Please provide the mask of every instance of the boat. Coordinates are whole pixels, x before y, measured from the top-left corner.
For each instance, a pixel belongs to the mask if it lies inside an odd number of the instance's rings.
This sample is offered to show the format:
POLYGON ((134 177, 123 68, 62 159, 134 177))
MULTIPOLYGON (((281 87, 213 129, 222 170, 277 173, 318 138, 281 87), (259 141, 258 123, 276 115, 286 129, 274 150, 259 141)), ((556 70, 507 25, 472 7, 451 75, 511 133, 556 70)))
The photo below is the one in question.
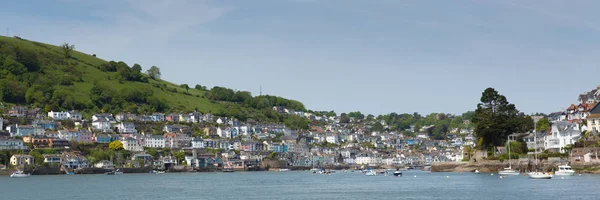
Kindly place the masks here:
POLYGON ((230 162, 225 162, 225 165, 222 171, 225 172, 234 172, 233 170, 230 162))
POLYGON ((23 178, 28 177, 31 175, 27 173, 25 173, 21 170, 17 170, 19 171, 14 172, 9 176, 12 178, 23 178))
MULTIPOLYGON (((552 179, 552 175, 549 173, 541 172, 537 171, 537 148, 537 135, 534 136, 534 141, 536 145, 534 155, 536 171, 527 173, 530 179, 552 179)), ((534 130, 536 130, 535 127, 534 125, 534 130)), ((535 123, 534 124, 535 126, 535 123)))
POLYGON ((118 169, 116 170, 115 170, 114 174, 117 175, 122 175, 123 173, 124 172, 119 169, 118 169))
POLYGON ((396 169, 398 170, 394 171, 393 175, 396 176, 400 176, 401 178, 403 174, 401 170, 400 169, 396 169))
POLYGON ((575 172, 571 167, 572 166, 564 165, 560 165, 562 166, 558 166, 558 171, 557 171, 553 174, 556 176, 574 176, 575 172))
POLYGON ((377 174, 377 172, 373 170, 368 170, 366 173, 367 176, 376 176, 377 174))
POLYGON ((120 175, 124 173, 119 169, 116 169, 116 170, 105 172, 105 175, 120 175))
POLYGON ((549 173, 537 172, 531 172, 529 173, 528 174, 529 178, 532 179, 551 179, 552 177, 553 176, 549 173))
POLYGON ((285 172, 290 171, 290 169, 279 169, 280 172, 285 172))
POLYGON ((477 169, 473 172, 476 174, 480 174, 480 173, 477 169))
POLYGON ((313 168, 309 170, 314 173, 315 173, 321 170, 317 168, 313 168))
POLYGON ((512 160, 511 156, 510 145, 510 136, 508 136, 507 143, 508 157, 509 157, 508 161, 509 163, 509 167, 502 170, 498 172, 498 174, 503 176, 510 175, 518 175, 521 173, 517 171, 513 169, 512 170, 512 165, 511 160, 512 160))
POLYGON ((163 174, 167 172, 164 171, 158 171, 157 174, 163 174))

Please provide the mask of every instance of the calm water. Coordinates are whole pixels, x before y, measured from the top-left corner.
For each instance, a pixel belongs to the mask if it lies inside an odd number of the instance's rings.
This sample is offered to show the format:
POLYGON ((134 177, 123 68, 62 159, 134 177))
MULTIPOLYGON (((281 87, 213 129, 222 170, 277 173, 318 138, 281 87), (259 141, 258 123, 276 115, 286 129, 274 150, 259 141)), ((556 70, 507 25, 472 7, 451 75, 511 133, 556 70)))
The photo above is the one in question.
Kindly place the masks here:
POLYGON ((600 199, 600 175, 587 175, 545 180, 532 180, 522 176, 507 177, 503 179, 489 174, 430 173, 408 170, 402 178, 390 176, 366 176, 359 172, 336 173, 332 175, 313 174, 309 172, 246 172, 224 173, 198 173, 142 174, 128 174, 112 176, 105 175, 43 176, 33 176, 21 179, 12 179, 6 176, 0 177, 0 199, 14 200, 21 199, 73 199, 84 200, 107 199, 144 199, 148 200, 179 199, 346 199, 511 199, 600 199))

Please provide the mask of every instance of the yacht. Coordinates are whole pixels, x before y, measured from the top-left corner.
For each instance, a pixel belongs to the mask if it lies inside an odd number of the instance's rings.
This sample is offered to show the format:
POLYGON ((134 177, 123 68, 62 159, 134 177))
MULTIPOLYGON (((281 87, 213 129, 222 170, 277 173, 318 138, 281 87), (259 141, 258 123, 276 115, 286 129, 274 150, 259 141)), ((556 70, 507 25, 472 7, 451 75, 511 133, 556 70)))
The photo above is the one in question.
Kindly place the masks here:
POLYGON ((28 177, 31 175, 26 173, 25 173, 21 170, 17 170, 19 171, 14 172, 9 176, 12 178, 23 178, 28 177))
POLYGON ((286 172, 291 170, 289 169, 282 169, 284 168, 278 170, 281 172, 286 172))
POLYGON ((556 176, 572 176, 576 173, 575 172, 571 167, 572 166, 564 165, 560 165, 562 166, 558 166, 558 171, 557 171, 553 174, 556 176))
POLYGON ((553 176, 548 173, 538 172, 532 172, 528 173, 529 178, 532 179, 551 179, 552 177, 553 176))
POLYGON ((480 174, 480 171, 476 169, 474 172, 476 174, 480 174))
POLYGON ((510 142, 510 136, 508 136, 507 145, 508 154, 509 158, 508 160, 509 164, 509 166, 508 168, 504 168, 504 170, 499 171, 499 174, 504 176, 509 175, 518 175, 520 174, 519 171, 512 169, 511 160, 510 142))
POLYGON ((393 175, 396 176, 400 176, 401 178, 403 174, 401 170, 400 172, 400 169, 396 169, 398 170, 394 171, 393 175))

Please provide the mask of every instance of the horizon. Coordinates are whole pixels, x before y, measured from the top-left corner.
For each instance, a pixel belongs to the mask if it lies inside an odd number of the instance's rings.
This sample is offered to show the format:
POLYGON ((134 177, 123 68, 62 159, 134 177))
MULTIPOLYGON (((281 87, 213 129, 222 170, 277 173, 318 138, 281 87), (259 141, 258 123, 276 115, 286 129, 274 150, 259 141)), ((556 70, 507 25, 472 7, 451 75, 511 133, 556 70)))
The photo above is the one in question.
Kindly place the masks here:
POLYGON ((475 109, 483 91, 489 87, 495 88, 522 112, 528 114, 560 111, 577 102, 578 95, 596 88, 600 83, 594 80, 599 68, 595 67, 600 18, 593 10, 600 2, 526 2, 512 2, 496 1, 455 3, 431 1, 407 2, 385 1, 327 1, 296 0, 244 2, 234 1, 121 1, 87 2, 63 0, 11 3, 0 9, 1 24, 7 29, 8 36, 19 35, 25 39, 57 45, 67 42, 75 45, 77 51, 96 55, 103 59, 142 64, 144 71, 153 65, 160 67, 164 80, 179 84, 219 86, 252 92, 257 97, 262 86, 262 93, 300 101, 310 110, 334 111, 338 114, 356 111, 377 116, 390 113, 445 113, 458 115, 475 109), (457 13, 446 13, 453 9, 457 13))

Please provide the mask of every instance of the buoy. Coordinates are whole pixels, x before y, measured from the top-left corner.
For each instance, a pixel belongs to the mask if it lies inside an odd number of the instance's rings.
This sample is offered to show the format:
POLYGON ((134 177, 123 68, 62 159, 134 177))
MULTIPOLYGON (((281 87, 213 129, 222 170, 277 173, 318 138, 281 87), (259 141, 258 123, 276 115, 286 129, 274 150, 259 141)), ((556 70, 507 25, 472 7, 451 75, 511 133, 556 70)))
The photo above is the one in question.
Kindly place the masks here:
POLYGON ((414 175, 415 178, 418 176, 414 175))
POLYGON ((524 173, 523 176, 526 176, 526 173, 524 173))
POLYGON ((499 176, 501 180, 502 178, 503 180, 504 176, 499 176))
POLYGON ((446 178, 451 178, 448 176, 446 176, 446 178))
POLYGON ((491 177, 492 176, 495 174, 491 173, 491 177))
POLYGON ((561 177, 562 180, 566 179, 564 178, 566 177, 561 177))

